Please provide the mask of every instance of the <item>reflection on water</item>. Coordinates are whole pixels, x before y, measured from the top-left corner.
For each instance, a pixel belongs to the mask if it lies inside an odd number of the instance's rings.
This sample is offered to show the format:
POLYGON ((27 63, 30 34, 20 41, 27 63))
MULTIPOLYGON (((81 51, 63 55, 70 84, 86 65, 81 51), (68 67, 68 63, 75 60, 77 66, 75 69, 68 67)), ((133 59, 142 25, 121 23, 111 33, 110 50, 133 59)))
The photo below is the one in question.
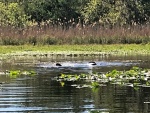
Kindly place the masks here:
POLYGON ((35 76, 27 76, 23 75, 17 78, 13 79, 6 75, 0 75, 0 112, 37 112, 41 113, 54 112, 60 113, 67 112, 71 112, 75 113, 80 112, 85 113, 95 111, 95 110, 100 112, 107 113, 150 113, 150 88, 139 87, 141 88, 135 89, 132 87, 125 86, 121 86, 114 84, 106 84, 105 86, 101 86, 96 89, 94 89, 87 87, 80 89, 81 88, 76 88, 71 85, 76 84, 84 84, 83 81, 75 82, 66 82, 64 86, 59 82, 51 80, 53 79, 51 78, 63 72, 66 73, 86 73, 98 71, 101 72, 108 71, 116 68, 120 70, 126 69, 126 70, 135 65, 143 67, 150 68, 149 61, 150 63, 150 59, 147 57, 142 60, 139 58, 117 57, 115 58, 95 58, 86 59, 82 58, 78 59, 74 58, 60 59, 62 58, 56 59, 46 58, 28 59, 23 59, 17 60, 13 59, 13 61, 5 61, 1 65, 1 70, 15 70, 19 69, 24 70, 30 70, 32 69, 37 71, 39 73, 35 76), (97 62, 98 66, 93 67, 92 69, 84 68, 60 68, 62 69, 54 68, 48 68, 38 67, 39 64, 55 63, 56 60, 59 62, 83 63, 93 60, 97 62), (101 63, 105 63, 102 66, 101 63))

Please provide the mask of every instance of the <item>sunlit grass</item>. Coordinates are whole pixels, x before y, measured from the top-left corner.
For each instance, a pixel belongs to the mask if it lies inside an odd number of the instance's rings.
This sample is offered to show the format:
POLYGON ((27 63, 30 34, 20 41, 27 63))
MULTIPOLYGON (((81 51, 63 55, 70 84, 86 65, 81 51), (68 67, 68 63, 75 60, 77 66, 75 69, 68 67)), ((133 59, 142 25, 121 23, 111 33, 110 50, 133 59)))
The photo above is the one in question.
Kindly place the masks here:
POLYGON ((56 45, 34 46, 30 45, 10 46, 0 46, 0 52, 1 56, 3 54, 20 54, 20 55, 25 52, 28 54, 34 53, 39 54, 51 53, 56 54, 56 53, 65 54, 71 53, 82 54, 86 53, 87 54, 96 54, 103 53, 117 55, 134 54, 150 54, 150 44, 144 44, 146 45, 139 44, 141 45, 133 44, 123 44, 105 45, 100 45, 96 44, 98 45, 56 45))

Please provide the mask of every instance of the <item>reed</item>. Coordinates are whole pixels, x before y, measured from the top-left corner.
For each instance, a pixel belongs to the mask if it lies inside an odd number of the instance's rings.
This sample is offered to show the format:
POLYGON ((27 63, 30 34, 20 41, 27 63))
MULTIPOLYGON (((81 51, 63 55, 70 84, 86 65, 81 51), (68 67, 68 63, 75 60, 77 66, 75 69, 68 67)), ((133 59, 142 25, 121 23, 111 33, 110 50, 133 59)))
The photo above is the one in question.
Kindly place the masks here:
POLYGON ((0 45, 22 45, 26 44, 37 45, 50 45, 69 44, 146 44, 150 42, 150 28, 149 24, 145 25, 125 26, 119 27, 121 26, 115 26, 112 28, 105 26, 96 25, 92 26, 93 25, 81 26, 80 24, 75 26, 70 26, 70 27, 66 29, 62 29, 62 25, 57 26, 53 26, 48 24, 46 25, 42 25, 39 27, 36 25, 28 27, 23 29, 15 28, 9 27, 11 26, 5 27, 0 27, 0 45))

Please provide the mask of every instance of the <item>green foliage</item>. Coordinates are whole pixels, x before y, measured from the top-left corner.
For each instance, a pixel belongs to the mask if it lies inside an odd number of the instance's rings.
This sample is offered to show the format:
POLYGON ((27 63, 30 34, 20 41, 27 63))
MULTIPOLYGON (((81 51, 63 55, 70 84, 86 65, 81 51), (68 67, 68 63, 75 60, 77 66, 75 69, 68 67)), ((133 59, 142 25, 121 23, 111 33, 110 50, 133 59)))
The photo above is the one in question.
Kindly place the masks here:
POLYGON ((21 75, 28 75, 32 76, 36 74, 36 72, 32 70, 31 71, 27 71, 15 70, 11 70, 7 72, 10 77, 12 78, 16 78, 20 76, 21 75))
MULTIPOLYGON (((140 75, 141 75, 141 71, 142 69, 138 67, 131 67, 133 68, 128 71, 126 71, 125 75, 132 77, 134 77, 140 75)), ((144 71, 145 71, 145 70, 144 69, 144 71)))
POLYGON ((150 81, 147 81, 146 84, 148 86, 150 86, 150 81))
POLYGON ((26 26, 27 26, 28 22, 29 21, 27 21, 29 17, 27 16, 26 15, 23 8, 18 5, 20 4, 16 3, 11 3, 7 4, 0 2, 0 8, 1 6, 0 13, 0 22, 1 26, 10 26, 22 28, 26 26))
POLYGON ((99 83, 97 82, 92 82, 91 85, 93 88, 98 88, 99 87, 99 83))
POLYGON ((65 74, 61 74, 60 78, 64 79, 66 76, 65 74))
POLYGON ((24 10, 28 16, 31 16, 31 20, 34 20, 39 23, 40 22, 44 21, 48 19, 47 16, 48 18, 49 14, 47 11, 48 11, 46 8, 47 4, 46 0, 28 0, 26 1, 25 1, 23 5, 24 5, 24 10))
POLYGON ((142 1, 128 0, 127 1, 121 0, 111 0, 113 1, 105 0, 92 0, 83 8, 85 9, 81 12, 85 20, 85 22, 97 22, 97 24, 108 25, 112 26, 119 25, 124 25, 129 24, 131 25, 140 24, 146 21, 147 20, 143 19, 149 17, 145 14, 144 9, 144 7, 141 2, 142 1))
POLYGON ((67 29, 69 25, 75 21, 78 21, 78 17, 80 16, 79 10, 80 10, 79 6, 80 7, 79 3, 82 1, 78 0, 73 1, 67 0, 28 0, 30 1, 26 0, 28 1, 24 2, 24 9, 27 15, 31 16, 31 20, 35 20, 40 26, 40 22, 44 21, 52 23, 52 24, 57 26, 60 25, 64 28, 67 29))
POLYGON ((71 75, 61 74, 58 78, 64 81, 76 81, 80 79, 81 78, 77 75, 71 75))
POLYGON ((31 56, 36 54, 37 55, 41 55, 48 54, 49 56, 54 55, 55 55, 59 54, 64 56, 68 55, 72 55, 81 56, 79 55, 86 56, 101 56, 117 55, 121 56, 128 55, 150 55, 150 44, 143 45, 131 44, 122 45, 124 44, 105 45, 98 45, 94 44, 88 45, 69 45, 65 44, 67 45, 47 45, 43 46, 39 45, 34 46, 32 45, 28 45, 10 46, 0 46, 0 54, 4 56, 6 55, 11 56, 12 54, 14 55, 18 55, 23 56, 25 51, 29 50, 32 51, 25 54, 31 56))
POLYGON ((127 23, 132 25, 141 24, 144 22, 145 22, 146 14, 145 16, 143 6, 141 2, 143 0, 135 0, 137 1, 133 0, 128 0, 130 1, 126 1, 124 4, 126 5, 127 13, 126 11, 127 15, 125 16, 127 19, 127 23))
POLYGON ((106 77, 110 77, 114 78, 120 76, 121 74, 121 72, 116 70, 115 68, 113 71, 112 69, 112 71, 107 73, 106 76, 106 77))
POLYGON ((19 75, 20 74, 20 70, 17 70, 13 71, 9 71, 10 75, 11 76, 15 75, 19 75))
POLYGON ((29 44, 36 45, 37 43, 37 37, 35 36, 31 37, 29 37, 28 42, 29 44))
POLYGON ((143 0, 141 1, 143 8, 145 17, 145 21, 147 21, 147 23, 150 19, 150 1, 148 0, 143 0))
POLYGON ((43 40, 43 44, 46 45, 56 45, 59 39, 58 39, 54 37, 44 36, 43 40))
POLYGON ((133 67, 129 70, 125 71, 118 71, 115 69, 111 71, 106 73, 107 74, 87 74, 75 75, 65 74, 61 74, 61 76, 57 77, 55 77, 55 80, 60 81, 66 82, 68 81, 72 82, 84 80, 91 83, 91 85, 77 85, 75 84, 70 86, 73 86, 77 88, 83 88, 88 87, 92 88, 93 91, 96 91, 99 86, 104 86, 107 84, 105 83, 110 83, 127 86, 134 87, 135 90, 139 89, 139 87, 149 87, 150 83, 149 79, 150 77, 150 70, 146 69, 144 69, 137 67, 133 67))
POLYGON ((98 22, 100 21, 100 17, 101 18, 108 13, 108 3, 107 2, 103 2, 103 0, 90 0, 92 1, 88 2, 81 13, 84 18, 85 23, 98 22))
POLYGON ((15 38, 8 37, 4 37, 3 39, 2 37, 2 44, 5 45, 19 45, 24 44, 24 42, 15 38))
POLYGON ((126 25, 128 24, 133 25, 145 23, 148 23, 150 18, 150 2, 147 0, 89 0, 71 0, 73 1, 67 0, 21 0, 17 1, 15 0, 7 1, 1 0, 0 5, 1 9, 0 10, 1 14, 0 18, 3 22, 4 24, 17 26, 21 27, 25 25, 26 25, 27 20, 34 21, 38 23, 39 26, 42 22, 50 23, 49 22, 57 26, 61 25, 63 29, 68 29, 70 25, 74 24, 75 25, 80 24, 84 26, 83 24, 91 24, 94 26, 95 24, 99 24, 104 26, 109 25, 109 26, 122 25, 126 25))

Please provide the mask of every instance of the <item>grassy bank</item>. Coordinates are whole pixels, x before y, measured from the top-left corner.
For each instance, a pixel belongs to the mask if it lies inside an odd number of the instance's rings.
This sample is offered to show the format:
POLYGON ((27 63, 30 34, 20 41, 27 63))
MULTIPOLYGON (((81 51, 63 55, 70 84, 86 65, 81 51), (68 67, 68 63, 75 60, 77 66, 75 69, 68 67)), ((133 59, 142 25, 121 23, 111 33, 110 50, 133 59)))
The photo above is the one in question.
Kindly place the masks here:
POLYGON ((140 45, 134 44, 116 44, 112 45, 58 45, 40 46, 25 45, 21 46, 0 46, 0 55, 3 56, 27 56, 43 55, 47 56, 56 55, 91 55, 133 55, 137 54, 150 55, 150 44, 144 44, 146 45, 138 44, 140 45))

